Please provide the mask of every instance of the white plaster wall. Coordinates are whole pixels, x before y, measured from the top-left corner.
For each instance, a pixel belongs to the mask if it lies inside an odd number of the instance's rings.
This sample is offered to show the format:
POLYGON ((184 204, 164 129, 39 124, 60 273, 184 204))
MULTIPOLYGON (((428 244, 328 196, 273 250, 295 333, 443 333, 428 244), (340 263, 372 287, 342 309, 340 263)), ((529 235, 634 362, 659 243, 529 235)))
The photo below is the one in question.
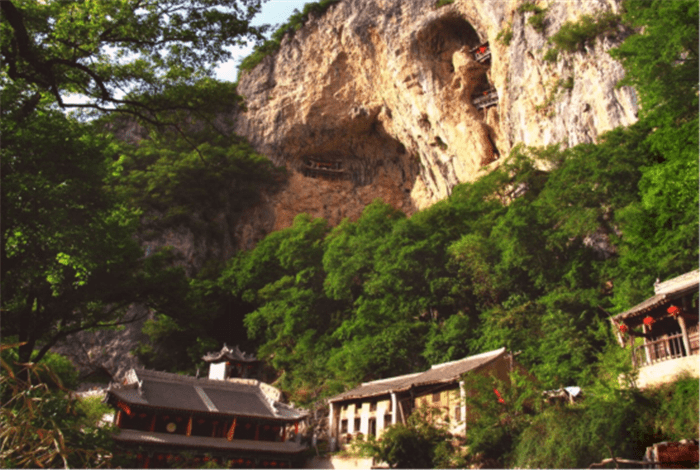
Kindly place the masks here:
POLYGON ((639 368, 639 374, 636 385, 640 388, 645 388, 670 382, 683 373, 687 373, 696 378, 700 378, 700 356, 694 355, 679 358, 661 362, 651 365, 639 368))

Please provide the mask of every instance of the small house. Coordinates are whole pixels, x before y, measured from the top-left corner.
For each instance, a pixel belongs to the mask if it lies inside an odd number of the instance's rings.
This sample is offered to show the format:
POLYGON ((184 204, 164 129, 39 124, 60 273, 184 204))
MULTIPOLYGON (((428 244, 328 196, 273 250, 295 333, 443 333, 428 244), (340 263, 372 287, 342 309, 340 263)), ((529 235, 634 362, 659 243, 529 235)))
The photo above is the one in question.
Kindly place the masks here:
POLYGON ((363 383, 359 386, 329 399, 329 429, 332 449, 336 443, 342 445, 350 441, 354 435, 374 436, 379 437, 385 429, 393 424, 405 422, 413 410, 424 406, 438 410, 439 419, 449 426, 449 430, 452 434, 465 435, 469 412, 466 403, 466 397, 469 387, 463 380, 464 374, 492 374, 506 381, 514 366, 513 357, 502 348, 496 350, 450 362, 435 365, 426 371, 363 383))
POLYGON ((698 378, 700 369, 698 318, 699 271, 695 270, 661 283, 657 282, 654 287, 655 295, 630 309, 611 318, 618 340, 621 346, 630 348, 634 369, 638 371, 637 386, 642 388, 671 381, 684 372, 698 378))
POLYGON ((210 378, 200 378, 163 372, 132 369, 121 386, 109 387, 105 401, 116 409, 115 424, 120 430, 114 437, 118 448, 135 456, 141 468, 159 468, 178 467, 184 465, 183 454, 201 464, 211 460, 217 464, 243 468, 261 467, 274 468, 290 468, 298 465, 300 455, 305 449, 299 438, 299 425, 307 418, 307 413, 282 402, 282 393, 275 388, 252 378, 232 377, 249 373, 259 361, 236 350, 230 350, 225 346, 221 352, 207 355, 203 359, 210 362, 210 378))

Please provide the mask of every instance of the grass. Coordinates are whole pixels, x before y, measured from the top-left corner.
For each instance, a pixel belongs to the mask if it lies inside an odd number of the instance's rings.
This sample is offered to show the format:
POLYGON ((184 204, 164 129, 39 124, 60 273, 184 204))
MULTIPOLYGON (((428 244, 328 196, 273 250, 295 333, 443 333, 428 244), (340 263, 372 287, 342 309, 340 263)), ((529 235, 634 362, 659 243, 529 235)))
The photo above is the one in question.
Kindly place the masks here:
POLYGON ((512 26, 509 24, 506 28, 502 29, 498 34, 496 38, 497 41, 502 44, 506 46, 508 46, 510 43, 512 39, 513 35, 512 26))
POLYGON ((522 13, 530 12, 534 14, 528 19, 528 24, 540 33, 544 33, 546 26, 546 14, 547 10, 546 8, 542 8, 533 3, 526 3, 518 7, 517 12, 522 13))
POLYGON ((594 17, 590 15, 582 15, 578 21, 564 23, 558 32, 552 36, 550 40, 558 51, 575 52, 583 52, 586 46, 590 44, 598 37, 602 35, 613 37, 617 35, 617 28, 620 23, 620 16, 610 12, 605 12, 594 17))

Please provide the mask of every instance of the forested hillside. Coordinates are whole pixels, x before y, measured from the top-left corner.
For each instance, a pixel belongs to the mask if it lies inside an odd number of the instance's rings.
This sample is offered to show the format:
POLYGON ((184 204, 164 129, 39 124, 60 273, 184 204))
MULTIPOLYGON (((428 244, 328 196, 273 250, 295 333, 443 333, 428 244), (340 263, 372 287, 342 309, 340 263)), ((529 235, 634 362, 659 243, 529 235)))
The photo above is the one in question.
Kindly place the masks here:
MULTIPOLYGON (((210 348, 224 339, 211 327, 228 314, 241 318, 252 347, 279 373, 279 385, 305 404, 361 381, 410 372, 431 364, 502 346, 522 353, 520 360, 548 387, 584 382, 596 373, 597 359, 612 338, 607 317, 650 296, 655 278, 665 279, 698 267, 697 59, 695 46, 697 9, 689 3, 627 2, 626 20, 637 27, 646 25, 645 34, 632 36, 614 52, 628 70, 626 81, 637 88, 644 112, 638 124, 606 133, 598 142, 566 149, 517 147, 502 166, 473 183, 457 186, 449 198, 409 218, 378 200, 367 207, 359 220, 330 227, 326 221, 299 214, 293 227, 270 234, 251 251, 239 253, 218 271, 210 270, 191 282, 197 293, 196 302, 234 306, 205 323, 195 315, 164 318, 149 327, 154 345, 205 344, 210 348)), ((153 352, 151 361, 158 361, 164 354, 153 352)))
MULTIPOLYGON (((214 23, 230 44, 238 37, 260 37, 261 30, 247 26, 259 3, 249 1, 250 8, 208 23, 194 8, 189 22, 172 0, 171 28, 200 25, 204 30, 175 38, 167 60, 154 45, 173 31, 145 31, 159 22, 132 23, 106 1, 103 14, 76 22, 54 2, 50 9, 20 1, 24 26, 3 1, 2 143, 2 300, 3 344, 12 344, 13 352, 3 352, 8 380, 27 381, 13 389, 3 385, 3 401, 27 413, 3 414, 4 428, 44 427, 12 397, 26 392, 30 373, 19 374, 19 363, 50 361, 50 347, 75 332, 114 328, 153 315, 143 328, 149 339, 135 351, 147 367, 194 374, 204 353, 234 343, 268 363, 268 376, 298 404, 318 408, 323 399, 365 381, 422 370, 430 365, 501 347, 519 353, 518 361, 532 373, 538 385, 508 391, 509 409, 484 413, 481 431, 470 436, 473 451, 499 465, 577 467, 607 456, 603 442, 628 455, 654 439, 680 438, 697 431, 697 381, 689 380, 647 395, 619 388, 618 374, 629 369, 628 354, 615 344, 608 318, 653 295, 653 283, 698 268, 699 244, 698 201, 698 2, 627 0, 621 20, 634 31, 612 54, 626 69, 624 83, 636 89, 642 110, 637 124, 607 132, 593 144, 531 148, 519 144, 497 168, 473 182, 456 186, 449 197, 409 217, 379 199, 366 207, 360 218, 331 227, 326 220, 299 213, 291 227, 268 234, 254 248, 224 260, 223 249, 209 252, 201 270, 184 273, 183 262, 167 249, 144 253, 144 246, 170 228, 184 226, 204 239, 225 240, 223 230, 283 182, 286 174, 228 130, 223 107, 241 103, 234 85, 217 82, 198 68, 219 61, 219 45, 196 36, 214 23), (588 388, 594 397, 585 407, 561 410, 528 408, 532 392, 571 385, 588 388), (144 54, 145 60, 113 65, 95 46, 100 40, 129 45, 121 54, 144 54), (91 116, 66 115, 65 92, 88 95, 91 116), (555 450, 564 444, 542 430, 577 422, 557 435, 579 446, 569 456, 555 450), (128 81, 139 84, 125 96, 117 92, 128 81), (109 16, 122 18, 115 29, 105 26, 109 16), (141 313, 128 309, 133 303, 146 306, 141 313), (133 121, 142 134, 128 136, 133 121), (74 47, 77 36, 91 47, 74 47), (678 416, 669 424, 660 414, 678 416)), ((574 45, 596 35, 579 24, 569 24, 559 39, 574 45)), ((1 456, 3 465, 38 465, 37 460, 21 460, 11 452, 1 456)), ((96 465, 96 456, 76 454, 72 465, 96 465)), ((39 463, 56 466, 60 452, 39 463)), ((90 447, 81 434, 74 445, 90 447)))

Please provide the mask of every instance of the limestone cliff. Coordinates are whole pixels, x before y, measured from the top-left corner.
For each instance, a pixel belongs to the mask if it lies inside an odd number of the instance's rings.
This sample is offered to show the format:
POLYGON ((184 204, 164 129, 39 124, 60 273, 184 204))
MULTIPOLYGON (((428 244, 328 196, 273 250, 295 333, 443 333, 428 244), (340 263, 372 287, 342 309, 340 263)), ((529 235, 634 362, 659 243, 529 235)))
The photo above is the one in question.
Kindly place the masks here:
POLYGON ((291 176, 285 189, 249 212, 250 221, 237 229, 246 248, 258 234, 289 226, 296 213, 307 212, 335 224, 344 217, 357 218, 365 205, 378 197, 410 214, 448 196, 457 183, 470 181, 494 166, 518 143, 534 146, 594 142, 603 131, 635 122, 637 109, 634 91, 628 88, 614 88, 624 69, 605 52, 616 45, 615 40, 600 37, 586 51, 561 55, 555 63, 544 61, 548 37, 557 32, 564 22, 577 19, 580 15, 619 10, 620 0, 551 0, 536 3, 546 9, 543 32, 537 31, 526 21, 534 13, 522 12, 522 0, 462 0, 437 8, 435 0, 343 0, 319 17, 310 17, 303 28, 284 39, 278 52, 265 58, 257 67, 239 78, 239 92, 245 97, 247 110, 236 117, 236 132, 248 138, 257 150, 290 170, 291 176), (508 44, 496 38, 509 30, 513 34, 508 44))

